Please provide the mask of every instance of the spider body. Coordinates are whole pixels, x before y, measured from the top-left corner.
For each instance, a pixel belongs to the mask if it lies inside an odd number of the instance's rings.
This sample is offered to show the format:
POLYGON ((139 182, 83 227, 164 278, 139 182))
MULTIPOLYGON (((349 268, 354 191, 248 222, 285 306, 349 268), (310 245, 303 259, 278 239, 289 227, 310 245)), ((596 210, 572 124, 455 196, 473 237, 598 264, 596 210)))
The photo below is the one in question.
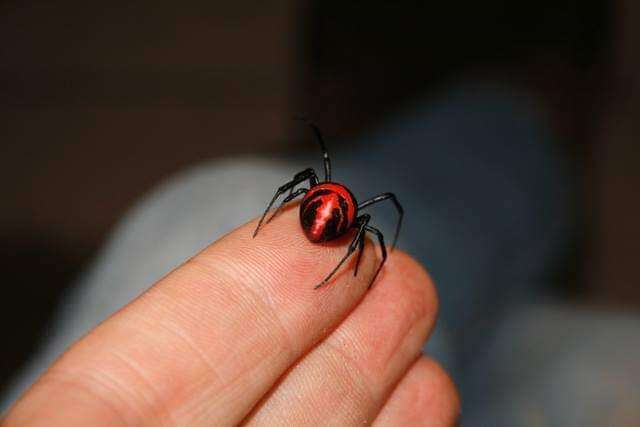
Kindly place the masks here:
POLYGON ((269 210, 278 198, 284 194, 288 193, 279 206, 266 222, 270 222, 276 215, 283 205, 299 196, 304 195, 300 208, 300 218, 301 226, 307 238, 314 243, 326 242, 339 238, 352 229, 357 230, 344 256, 333 270, 314 288, 317 289, 326 284, 348 258, 358 249, 358 255, 353 275, 357 275, 358 269, 365 243, 365 232, 373 233, 377 238, 380 245, 382 260, 374 274, 369 286, 373 284, 387 258, 387 254, 383 234, 375 227, 369 225, 371 218, 370 214, 357 215, 361 210, 373 204, 386 200, 391 200, 399 214, 392 249, 395 245, 401 225, 403 216, 403 209, 393 193, 383 193, 358 204, 350 190, 345 185, 331 181, 331 167, 329 155, 319 129, 311 123, 307 122, 315 134, 323 152, 325 177, 320 183, 314 170, 309 168, 297 173, 292 180, 279 187, 264 212, 255 230, 253 237, 257 235, 269 210), (309 188, 295 188, 307 180, 309 188))
POLYGON ((333 182, 319 183, 310 189, 302 200, 300 207, 300 220, 304 233, 311 242, 317 243, 333 240, 345 234, 352 226, 357 214, 357 203, 354 196, 344 185, 333 182))

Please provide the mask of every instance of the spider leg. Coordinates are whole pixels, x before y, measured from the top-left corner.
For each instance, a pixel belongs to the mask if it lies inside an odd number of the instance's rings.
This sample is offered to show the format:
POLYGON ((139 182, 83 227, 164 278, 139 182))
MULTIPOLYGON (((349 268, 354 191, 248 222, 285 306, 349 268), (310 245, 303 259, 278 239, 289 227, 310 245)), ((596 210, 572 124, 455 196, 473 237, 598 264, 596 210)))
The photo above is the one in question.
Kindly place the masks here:
POLYGON ((398 220, 396 226, 394 237, 392 245, 392 250, 395 248, 400 230, 404 214, 404 210, 393 193, 384 193, 367 200, 366 200, 358 205, 358 211, 370 205, 386 200, 391 200, 399 214, 398 220))
POLYGON ((377 237, 380 245, 382 256, 382 260, 371 281, 368 288, 370 288, 374 282, 382 268, 387 258, 387 251, 385 246, 383 234, 376 228, 366 225, 365 226, 365 230, 375 234, 377 237))
POLYGON ((319 129, 316 125, 306 118, 301 116, 296 117, 296 119, 301 121, 308 125, 312 130, 315 134, 316 138, 320 145, 323 153, 324 167, 325 177, 324 181, 328 183, 331 179, 331 165, 329 155, 321 133, 319 129))
MULTIPOLYGON (((363 235, 359 242, 358 254, 354 271, 354 277, 357 276, 361 259, 362 257, 365 245, 365 236, 363 235)), ((358 221, 366 221, 365 226, 370 220, 370 215, 366 214, 365 214, 358 217, 358 221)))
POLYGON ((281 203, 271 216, 267 219, 266 224, 270 223, 274 218, 280 211, 284 205, 299 196, 303 194, 306 194, 309 190, 305 188, 300 188, 293 192, 293 186, 289 194, 281 203))
POLYGON ((363 237, 359 242, 358 254, 354 271, 354 277, 356 277, 358 272, 360 263, 363 253, 365 245, 365 238, 363 237))
POLYGON ((310 186, 314 186, 318 183, 316 174, 314 170, 309 168, 296 174, 292 180, 281 186, 277 189, 272 199, 267 206, 254 232, 253 237, 255 238, 269 210, 275 202, 278 197, 284 193, 293 189, 297 185, 306 180, 310 180, 309 181, 310 186))
POLYGON ((327 283, 331 278, 339 269, 346 260, 351 256, 358 246, 360 242, 364 237, 365 228, 370 219, 370 215, 366 214, 358 217, 358 221, 354 226, 358 227, 358 231, 354 237, 348 248, 347 252, 334 269, 326 276, 324 280, 314 287, 314 289, 318 289, 327 283))

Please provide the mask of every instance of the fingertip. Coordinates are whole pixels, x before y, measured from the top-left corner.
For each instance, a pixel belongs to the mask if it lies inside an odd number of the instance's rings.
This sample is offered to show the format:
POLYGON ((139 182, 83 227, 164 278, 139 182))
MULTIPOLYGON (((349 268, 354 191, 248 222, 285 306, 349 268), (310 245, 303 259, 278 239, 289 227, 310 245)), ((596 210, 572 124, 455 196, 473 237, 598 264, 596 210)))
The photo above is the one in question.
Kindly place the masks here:
POLYGON ((458 425, 461 412, 461 403, 459 395, 454 383, 437 361, 422 355, 411 367, 392 393, 374 422, 374 426, 385 426, 406 425, 432 427, 449 427, 458 425))
MULTIPOLYGON (((220 254, 230 254, 228 264, 238 264, 230 259, 240 252, 242 264, 251 264, 251 269, 245 271, 252 276, 253 281, 264 283, 273 293, 293 283, 298 291, 304 292, 304 286, 309 290, 332 288, 342 282, 366 283, 371 276, 378 262, 373 245, 366 245, 356 279, 345 279, 345 272, 352 276, 351 272, 354 268, 356 253, 349 259, 326 281, 327 274, 332 271, 343 257, 354 235, 349 233, 335 240, 319 244, 310 242, 302 231, 297 211, 297 204, 284 207, 272 223, 263 225, 254 235, 257 239, 245 239, 246 230, 255 228, 258 220, 252 220, 202 252, 199 256, 211 264, 220 264, 220 254), (208 254, 215 254, 215 259, 208 254)), ((361 291, 366 289, 365 283, 361 291)))

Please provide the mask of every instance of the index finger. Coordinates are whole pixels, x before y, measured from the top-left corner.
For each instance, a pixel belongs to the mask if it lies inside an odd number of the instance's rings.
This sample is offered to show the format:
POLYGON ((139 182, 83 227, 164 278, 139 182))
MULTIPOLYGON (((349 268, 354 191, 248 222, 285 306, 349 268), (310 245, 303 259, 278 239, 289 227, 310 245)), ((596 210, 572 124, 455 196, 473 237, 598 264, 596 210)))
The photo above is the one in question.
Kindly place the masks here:
POLYGON ((109 319, 73 346, 32 388, 10 412, 6 421, 17 425, 44 422, 48 425, 96 425, 96 419, 116 423, 145 424, 158 417, 171 419, 180 425, 209 425, 232 424, 241 420, 286 370, 343 319, 363 295, 379 260, 368 245, 357 277, 353 276, 351 262, 339 271, 328 286, 320 290, 313 289, 341 259, 350 240, 348 236, 334 244, 320 245, 309 243, 299 228, 296 209, 290 209, 262 230, 256 239, 251 239, 255 220, 232 232, 172 272, 133 302, 109 319))

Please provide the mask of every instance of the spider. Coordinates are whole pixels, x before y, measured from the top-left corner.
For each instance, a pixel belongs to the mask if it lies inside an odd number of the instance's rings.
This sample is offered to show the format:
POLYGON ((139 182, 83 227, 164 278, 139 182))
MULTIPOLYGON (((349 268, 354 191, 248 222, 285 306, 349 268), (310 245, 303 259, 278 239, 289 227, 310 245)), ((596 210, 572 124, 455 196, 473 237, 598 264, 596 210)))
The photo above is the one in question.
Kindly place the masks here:
POLYGON ((328 152, 321 133, 317 126, 304 119, 300 119, 310 127, 319 143, 323 153, 324 163, 324 181, 319 182, 315 171, 311 167, 296 174, 292 180, 279 187, 272 199, 267 206, 254 232, 253 237, 257 235, 268 212, 279 197, 288 191, 289 193, 266 222, 269 223, 277 214, 285 204, 304 194, 299 210, 301 226, 307 238, 314 243, 326 242, 339 238, 353 228, 357 230, 344 256, 337 265, 314 289, 318 289, 326 284, 350 256, 359 248, 354 273, 356 277, 365 243, 365 232, 372 232, 377 238, 381 247, 382 260, 368 286, 370 288, 385 263, 387 256, 383 235, 380 230, 368 224, 372 217, 368 214, 358 215, 359 211, 373 204, 386 200, 391 200, 398 212, 398 216, 392 248, 394 250, 400 229, 404 212, 402 207, 393 193, 383 193, 358 204, 352 192, 344 185, 331 180, 331 164, 328 152), (294 191, 294 187, 307 180, 310 188, 300 188, 294 191))

